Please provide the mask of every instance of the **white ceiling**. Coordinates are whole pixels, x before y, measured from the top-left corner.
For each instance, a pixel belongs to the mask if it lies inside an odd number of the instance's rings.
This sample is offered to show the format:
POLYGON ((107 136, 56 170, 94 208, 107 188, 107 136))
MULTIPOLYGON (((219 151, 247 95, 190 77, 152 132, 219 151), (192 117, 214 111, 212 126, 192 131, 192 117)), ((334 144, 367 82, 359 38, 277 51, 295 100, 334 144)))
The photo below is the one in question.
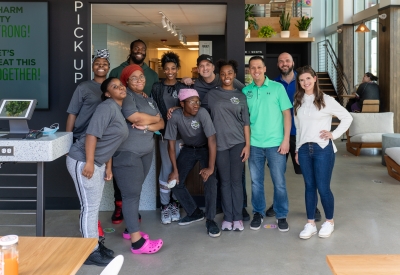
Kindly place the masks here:
POLYGON ((168 45, 172 48, 186 48, 181 45, 178 36, 174 36, 162 26, 161 21, 162 16, 159 11, 163 12, 187 38, 188 42, 198 41, 198 35, 222 35, 225 33, 226 11, 226 5, 171 4, 92 4, 92 23, 99 24, 108 24, 133 35, 136 37, 146 41, 148 48, 162 47, 168 45), (142 22, 144 26, 127 26, 122 24, 121 21, 142 22), (168 41, 164 44, 160 41, 163 39, 168 41))

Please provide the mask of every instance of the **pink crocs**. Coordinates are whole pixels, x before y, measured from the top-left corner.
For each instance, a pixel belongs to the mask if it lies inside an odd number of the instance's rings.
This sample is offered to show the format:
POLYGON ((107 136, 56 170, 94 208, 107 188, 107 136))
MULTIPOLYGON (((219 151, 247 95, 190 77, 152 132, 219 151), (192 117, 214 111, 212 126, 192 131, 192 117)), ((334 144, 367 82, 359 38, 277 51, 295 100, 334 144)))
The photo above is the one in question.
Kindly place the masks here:
POLYGON ((140 249, 133 249, 131 246, 131 252, 134 254, 151 254, 155 253, 160 250, 163 244, 163 242, 161 239, 155 240, 151 240, 147 239, 146 241, 140 249))
MULTIPOLYGON (((122 235, 124 239, 130 240, 131 238, 130 234, 125 228, 125 230, 122 235)), ((145 233, 140 231, 140 235, 145 239, 147 239, 145 240, 149 239, 149 235, 145 233)))

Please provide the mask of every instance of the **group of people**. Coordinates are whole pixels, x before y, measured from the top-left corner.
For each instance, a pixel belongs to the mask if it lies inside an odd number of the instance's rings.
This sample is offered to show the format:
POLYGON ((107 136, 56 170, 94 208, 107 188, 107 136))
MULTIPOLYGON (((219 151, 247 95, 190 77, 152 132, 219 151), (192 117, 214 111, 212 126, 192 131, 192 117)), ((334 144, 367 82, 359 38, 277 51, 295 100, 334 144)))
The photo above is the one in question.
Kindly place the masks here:
MULTIPOLYGON (((159 82, 157 74, 144 63, 146 55, 146 44, 138 39, 131 43, 129 59, 113 70, 107 78, 110 65, 108 50, 98 50, 92 59, 93 79, 79 84, 71 100, 68 110, 67 130, 74 133, 74 142, 67 157, 67 167, 74 181, 81 205, 80 230, 83 237, 96 238, 102 235, 98 214, 105 180, 114 179, 115 210, 111 218, 113 223, 119 223, 125 220, 126 227, 122 237, 131 240, 131 251, 135 254, 151 254, 160 250, 163 244, 161 239, 152 240, 145 232, 140 231, 139 201, 142 185, 149 171, 153 156, 155 134, 162 135, 159 141, 161 168, 159 177, 161 208, 161 222, 166 225, 176 220, 180 226, 206 219, 206 227, 209 237, 219 237, 222 231, 244 231, 243 221, 251 220, 246 208, 246 192, 244 176, 244 165, 247 160, 250 172, 253 216, 249 229, 258 230, 261 226, 264 216, 276 216, 279 231, 290 231, 287 219, 289 207, 285 176, 287 157, 291 155, 296 174, 304 174, 307 222, 299 238, 306 239, 317 233, 315 222, 322 218, 317 206, 319 192, 326 219, 319 231, 319 237, 329 237, 333 231, 334 198, 330 188, 330 181, 334 164, 336 148, 332 140, 341 136, 351 124, 352 117, 335 99, 324 94, 318 89, 318 77, 310 66, 301 67, 295 72, 293 59, 289 53, 282 53, 278 58, 278 64, 281 74, 274 82, 265 75, 266 69, 262 56, 253 56, 248 63, 253 82, 245 87, 236 77, 238 66, 235 60, 213 62, 212 56, 202 54, 197 60, 199 79, 193 82, 190 78, 177 79, 180 62, 179 56, 172 52, 163 53, 161 63, 167 78, 159 82), (204 185, 205 212, 198 207, 185 185, 186 178, 198 161, 200 165, 200 175, 204 185), (267 210, 264 189, 264 173, 267 161, 274 189, 273 205, 267 210), (218 194, 220 194, 222 210, 224 214, 221 227, 215 221, 218 194), (342 120, 338 127, 330 132, 333 114, 342 120), (181 205, 187 215, 181 219, 179 211, 181 205)), ((84 263, 105 266, 113 259, 113 251, 105 247, 103 238, 84 263)))

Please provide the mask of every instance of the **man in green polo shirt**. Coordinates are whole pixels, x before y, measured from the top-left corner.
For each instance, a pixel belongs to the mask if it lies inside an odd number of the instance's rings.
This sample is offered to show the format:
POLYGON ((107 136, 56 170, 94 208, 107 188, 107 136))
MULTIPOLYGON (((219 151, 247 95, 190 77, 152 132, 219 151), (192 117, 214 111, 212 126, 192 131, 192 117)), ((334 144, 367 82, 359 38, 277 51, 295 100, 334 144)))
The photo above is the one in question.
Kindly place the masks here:
POLYGON ((282 84, 270 80, 265 76, 266 68, 263 57, 255 56, 249 60, 249 67, 253 82, 241 90, 246 95, 250 116, 251 141, 250 156, 248 160, 252 185, 252 203, 254 216, 249 228, 256 230, 260 229, 266 206, 264 190, 264 176, 265 162, 268 161, 270 173, 274 187, 274 199, 273 203, 278 223, 278 229, 283 232, 289 231, 289 227, 286 220, 288 212, 288 196, 287 196, 285 175, 286 167, 286 155, 289 151, 289 145, 291 125, 291 115, 290 110, 292 106, 285 89, 282 84))

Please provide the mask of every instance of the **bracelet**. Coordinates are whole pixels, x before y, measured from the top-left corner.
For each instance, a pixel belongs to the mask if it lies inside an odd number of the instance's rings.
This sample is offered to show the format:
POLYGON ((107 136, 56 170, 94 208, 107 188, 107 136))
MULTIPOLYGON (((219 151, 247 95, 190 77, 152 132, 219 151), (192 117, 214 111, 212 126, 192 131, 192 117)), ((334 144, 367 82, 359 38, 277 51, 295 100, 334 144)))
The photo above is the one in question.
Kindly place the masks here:
POLYGON ((145 134, 148 130, 149 128, 149 125, 146 125, 144 131, 145 134))

